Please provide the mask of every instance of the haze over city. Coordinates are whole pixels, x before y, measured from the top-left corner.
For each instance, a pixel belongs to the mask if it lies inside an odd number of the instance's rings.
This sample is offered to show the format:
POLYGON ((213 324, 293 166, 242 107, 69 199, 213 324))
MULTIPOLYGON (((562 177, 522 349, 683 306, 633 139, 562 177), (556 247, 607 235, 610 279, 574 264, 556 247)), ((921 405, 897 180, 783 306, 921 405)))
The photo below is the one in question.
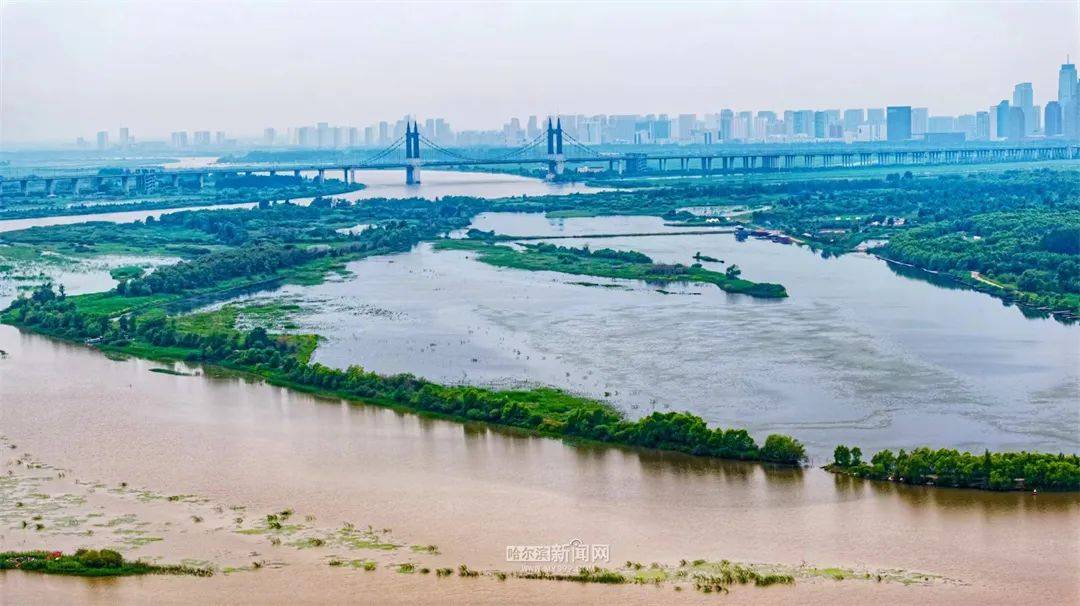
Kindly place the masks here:
POLYGON ((550 113, 583 114, 718 112, 722 108, 748 110, 904 106, 929 107, 931 114, 965 115, 1011 97, 1014 84, 1032 81, 1036 105, 1055 98, 1058 65, 1079 54, 1077 3, 839 4, 778 3, 750 5, 682 3, 668 4, 385 4, 231 3, 204 12, 184 3, 5 3, 0 45, 3 86, 0 102, 0 145, 73 141, 77 137, 128 126, 138 139, 166 139, 175 130, 224 130, 232 136, 256 137, 268 126, 284 127, 321 122, 366 125, 408 114, 444 117, 458 129, 497 129, 508 118, 550 113))

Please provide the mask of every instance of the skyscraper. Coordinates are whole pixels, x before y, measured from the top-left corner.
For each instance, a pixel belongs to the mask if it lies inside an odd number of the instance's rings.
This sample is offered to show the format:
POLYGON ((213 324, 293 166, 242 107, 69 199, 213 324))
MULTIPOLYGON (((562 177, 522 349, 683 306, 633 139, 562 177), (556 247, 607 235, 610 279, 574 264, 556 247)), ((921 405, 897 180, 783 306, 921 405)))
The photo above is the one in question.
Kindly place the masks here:
POLYGON ((1049 101, 1045 107, 1044 134, 1048 137, 1057 136, 1063 134, 1062 125, 1062 113, 1060 101, 1049 101))
POLYGON ((886 115, 887 131, 886 135, 889 142, 897 142, 910 140, 912 135, 912 108, 909 106, 889 106, 886 110, 886 115))
POLYGON ((677 119, 677 126, 678 130, 677 134, 679 141, 685 142, 691 140, 696 126, 696 114, 680 114, 677 119))
POLYGON ((1061 107, 1062 121, 1062 134, 1071 139, 1080 137, 1080 85, 1077 78, 1077 71, 1074 64, 1068 62, 1060 66, 1058 89, 1058 101, 1061 107))
POLYGON ((989 140, 991 137, 991 116, 990 112, 985 111, 981 111, 976 113, 975 139, 982 140, 989 140))
POLYGON ((388 144, 390 140, 389 137, 389 124, 385 121, 381 121, 378 125, 378 145, 382 146, 388 144))
POLYGON ((1071 63, 1066 63, 1061 65, 1059 73, 1058 92, 1058 102, 1067 102, 1073 100, 1077 94, 1077 71, 1075 65, 1071 63))
POLYGON ((1020 108, 1024 115, 1026 135, 1033 133, 1038 122, 1035 117, 1035 109, 1033 103, 1033 90, 1031 82, 1026 82, 1015 85, 1014 89, 1012 106, 1020 108))
POLYGON ((1025 124, 1025 114, 1022 107, 1009 107, 1007 125, 1007 138, 1012 141, 1019 141, 1024 139, 1027 132, 1025 124))
POLYGON ((912 108, 911 113, 912 118, 911 133, 913 135, 924 135, 928 130, 929 111, 928 108, 923 107, 921 108, 912 108))
POLYGON ((865 114, 863 109, 846 109, 843 114, 843 124, 845 132, 853 132, 857 131, 858 127, 865 122, 865 114))
POLYGON ((996 119, 996 128, 995 137, 1001 139, 1008 137, 1008 130, 1010 115, 1010 105, 1008 100, 1003 100, 994 108, 996 119))
POLYGON ((119 130, 119 144, 122 148, 126 148, 131 145, 132 139, 130 133, 130 129, 127 127, 121 127, 119 130))
POLYGON ((973 114, 964 114, 957 117, 955 124, 956 130, 964 133, 966 140, 973 140, 977 138, 977 117, 973 114))
POLYGON ((266 127, 263 132, 263 145, 268 146, 273 146, 275 142, 276 137, 276 133, 275 129, 271 127, 266 127))
POLYGON ((814 113, 813 134, 814 138, 823 139, 828 137, 828 133, 829 115, 823 111, 817 111, 814 113))
POLYGON ((719 138, 724 141, 730 141, 734 139, 734 112, 729 109, 723 109, 720 114, 718 134, 719 138))
POLYGON ((107 149, 109 145, 108 136, 108 131, 99 131, 96 137, 97 145, 97 149, 102 150, 107 149))
POLYGON ((327 122, 321 122, 317 124, 316 145, 319 148, 332 146, 333 140, 332 142, 333 135, 331 134, 331 130, 327 122))

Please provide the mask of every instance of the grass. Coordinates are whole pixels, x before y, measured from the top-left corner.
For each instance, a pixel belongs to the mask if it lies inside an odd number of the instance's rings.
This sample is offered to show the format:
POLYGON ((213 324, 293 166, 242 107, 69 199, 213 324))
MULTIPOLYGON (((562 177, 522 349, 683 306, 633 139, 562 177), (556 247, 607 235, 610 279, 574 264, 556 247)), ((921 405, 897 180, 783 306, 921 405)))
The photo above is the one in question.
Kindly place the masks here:
POLYGON ((213 574, 210 569, 185 566, 162 566, 136 561, 127 561, 117 552, 108 549, 98 550, 89 550, 81 549, 73 554, 68 555, 58 551, 38 551, 6 552, 0 553, 0 570, 19 570, 49 574, 91 577, 127 576, 151 574, 163 574, 209 576, 213 574))
POLYGON ((478 260, 491 265, 533 271, 553 271, 570 274, 636 280, 660 284, 693 282, 714 284, 724 291, 764 298, 784 298, 788 296, 785 288, 780 284, 758 283, 706 269, 697 264, 691 266, 636 262, 609 258, 586 253, 570 253, 568 248, 558 252, 549 252, 530 244, 524 245, 523 251, 485 241, 457 239, 436 241, 436 250, 460 250, 476 252, 478 260))
POLYGON ((122 281, 143 276, 144 270, 142 267, 135 265, 126 265, 111 269, 109 273, 112 278, 118 281, 122 281))

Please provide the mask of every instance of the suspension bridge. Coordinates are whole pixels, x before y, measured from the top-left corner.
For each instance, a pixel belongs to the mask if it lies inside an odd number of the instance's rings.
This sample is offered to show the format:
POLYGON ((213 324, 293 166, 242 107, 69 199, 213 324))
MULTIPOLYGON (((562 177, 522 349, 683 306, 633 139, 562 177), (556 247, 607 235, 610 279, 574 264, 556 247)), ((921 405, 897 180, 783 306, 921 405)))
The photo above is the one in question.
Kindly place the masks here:
POLYGON ((118 183, 124 192, 134 189, 145 192, 161 188, 202 188, 210 181, 241 175, 275 175, 292 173, 296 178, 311 176, 317 183, 339 174, 344 183, 354 183, 356 170, 404 170, 406 185, 421 184, 421 169, 467 169, 476 167, 509 165, 545 167, 548 179, 558 179, 569 166, 621 174, 640 174, 651 170, 693 172, 702 174, 830 168, 895 167, 923 165, 1080 159, 1080 146, 1061 142, 1034 142, 1022 145, 993 145, 950 148, 832 148, 819 150, 766 146, 751 152, 702 150, 645 153, 605 151, 583 143, 564 130, 560 120, 549 120, 544 130, 520 146, 481 153, 444 147, 421 133, 416 121, 407 124, 405 133, 382 149, 356 160, 319 163, 220 164, 194 168, 151 168, 104 171, 96 169, 37 171, 33 174, 0 177, 0 195, 55 194, 58 185, 65 184, 76 194, 88 184, 91 191, 97 191, 107 182, 118 183))

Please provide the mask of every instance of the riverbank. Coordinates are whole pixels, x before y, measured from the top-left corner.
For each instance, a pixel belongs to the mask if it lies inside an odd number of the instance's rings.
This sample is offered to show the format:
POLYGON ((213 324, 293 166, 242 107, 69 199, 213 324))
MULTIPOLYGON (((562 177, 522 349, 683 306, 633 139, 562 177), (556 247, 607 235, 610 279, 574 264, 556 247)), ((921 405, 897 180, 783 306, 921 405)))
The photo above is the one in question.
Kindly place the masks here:
POLYGON ((195 195, 171 195, 127 201, 120 199, 89 202, 84 200, 50 201, 46 204, 32 204, 25 200, 22 204, 9 205, 0 211, 0 221, 49 217, 77 216, 104 213, 163 210, 186 208, 220 207, 247 204, 264 200, 284 200, 344 194, 363 190, 366 186, 361 183, 349 183, 332 182, 319 186, 315 185, 285 188, 258 188, 251 193, 241 190, 195 195))

